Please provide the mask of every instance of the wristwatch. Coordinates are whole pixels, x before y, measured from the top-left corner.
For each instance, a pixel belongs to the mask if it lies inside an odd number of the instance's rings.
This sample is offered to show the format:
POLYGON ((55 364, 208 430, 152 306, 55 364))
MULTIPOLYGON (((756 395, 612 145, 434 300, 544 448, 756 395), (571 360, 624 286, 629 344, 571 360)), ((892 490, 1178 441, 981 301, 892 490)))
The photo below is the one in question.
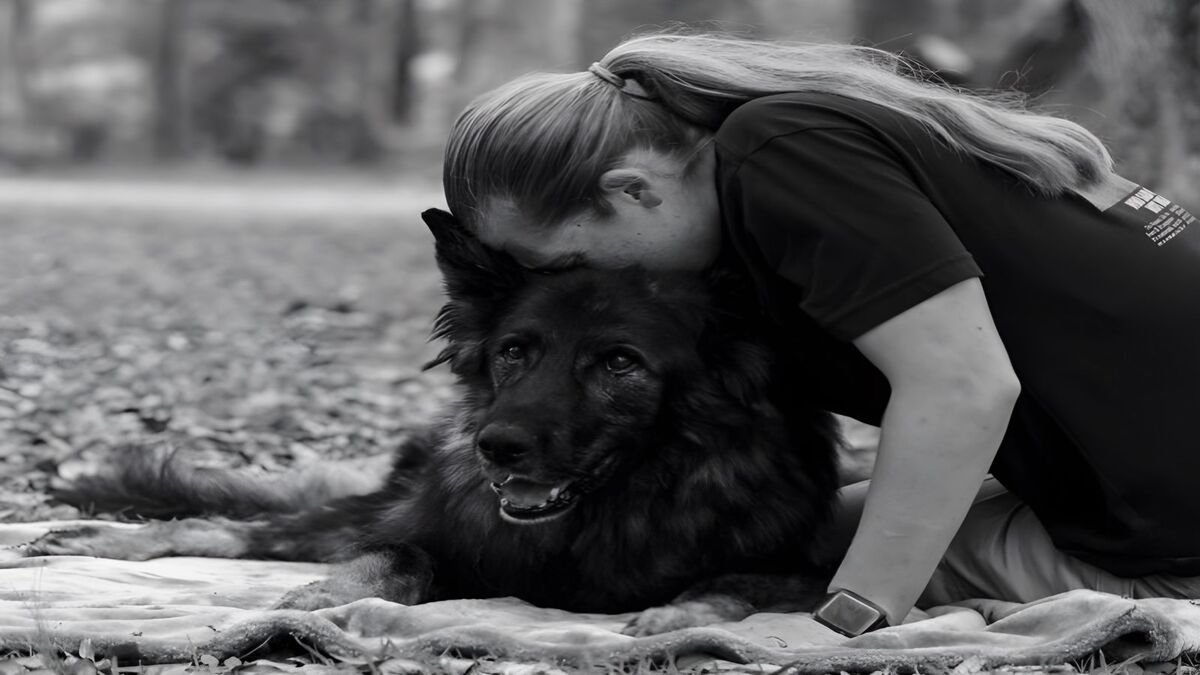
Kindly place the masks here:
POLYGON ((814 611, 812 616, 819 623, 845 636, 853 638, 874 630, 888 626, 887 614, 882 608, 856 593, 843 589, 839 589, 826 596, 814 611))

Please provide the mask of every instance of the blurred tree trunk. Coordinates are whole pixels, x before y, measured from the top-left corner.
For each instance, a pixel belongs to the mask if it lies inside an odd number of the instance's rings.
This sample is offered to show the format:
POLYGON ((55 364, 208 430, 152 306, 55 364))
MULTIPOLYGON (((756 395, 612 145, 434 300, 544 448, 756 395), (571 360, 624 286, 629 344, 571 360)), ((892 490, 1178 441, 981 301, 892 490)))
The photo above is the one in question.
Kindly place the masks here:
POLYGON ((3 46, 3 52, 0 56, 0 121, 14 121, 20 124, 29 118, 31 101, 29 79, 32 62, 29 38, 32 27, 32 9, 31 0, 8 0, 4 8, 6 17, 5 25, 0 30, 0 42, 3 46))
POLYGON ((183 154, 186 141, 187 115, 185 84, 185 34, 188 0, 159 0, 158 30, 152 58, 152 68, 155 110, 154 115, 154 152, 159 159, 177 159, 183 154))
POLYGON ((408 123, 413 117, 414 83, 411 76, 411 64, 419 49, 418 34, 418 15, 415 0, 358 0, 354 17, 355 29, 361 36, 357 51, 359 94, 360 132, 351 151, 351 159, 362 164, 381 160, 393 137, 396 123, 408 123))
POLYGON ((395 29, 396 41, 392 52, 393 58, 392 83, 390 101, 390 112, 393 120, 400 123, 410 123, 414 116, 415 96, 412 72, 412 62, 421 49, 419 38, 418 16, 416 0, 399 0, 400 4, 395 29))
POLYGON ((522 74, 533 71, 578 69, 577 46, 582 0, 463 0, 461 7, 457 68, 455 74, 460 89, 458 98, 461 104, 478 94, 522 74))
POLYGON ((358 89, 358 103, 356 111, 355 132, 349 150, 349 158, 356 163, 372 163, 382 158, 391 122, 390 103, 394 81, 393 69, 395 65, 393 55, 396 39, 395 29, 397 9, 396 0, 357 0, 354 6, 352 29, 361 37, 353 54, 358 89))

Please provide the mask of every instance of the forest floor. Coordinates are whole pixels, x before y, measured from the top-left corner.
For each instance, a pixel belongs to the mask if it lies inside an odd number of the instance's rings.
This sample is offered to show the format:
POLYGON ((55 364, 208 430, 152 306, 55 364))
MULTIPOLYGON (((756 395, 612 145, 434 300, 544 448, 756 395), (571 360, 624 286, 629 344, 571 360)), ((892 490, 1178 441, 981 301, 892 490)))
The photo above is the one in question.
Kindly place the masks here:
POLYGON ((426 338, 441 297, 430 236, 418 216, 422 209, 441 204, 440 185, 424 176, 403 181, 379 175, 183 175, 0 177, 0 522, 77 517, 73 508, 45 502, 44 491, 52 477, 86 470, 114 448, 129 443, 187 448, 190 457, 224 466, 252 464, 273 468, 308 460, 376 455, 390 451, 409 430, 427 421, 450 395, 446 370, 420 371, 437 350, 426 338))

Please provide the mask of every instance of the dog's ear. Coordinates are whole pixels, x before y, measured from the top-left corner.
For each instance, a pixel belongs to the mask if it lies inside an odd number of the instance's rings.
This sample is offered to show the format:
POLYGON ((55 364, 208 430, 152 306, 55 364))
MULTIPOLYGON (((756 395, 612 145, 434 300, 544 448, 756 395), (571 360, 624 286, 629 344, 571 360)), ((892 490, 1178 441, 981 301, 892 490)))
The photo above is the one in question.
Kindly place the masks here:
POLYGON ((500 294, 510 293, 520 286, 524 279, 524 270, 512 257, 505 253, 489 249, 464 227, 451 213, 438 209, 428 209, 421 214, 423 220, 434 236, 437 263, 442 274, 447 295, 453 300, 489 300, 500 294))
POLYGON ((480 374, 484 368, 482 348, 487 335, 499 314, 524 283, 528 273, 509 255, 487 248, 450 213, 437 209, 429 209, 422 213, 422 218, 434 236, 436 257, 448 299, 435 320, 433 336, 447 340, 448 344, 438 357, 425 365, 426 369, 449 361, 452 371, 462 377, 471 377, 480 374))

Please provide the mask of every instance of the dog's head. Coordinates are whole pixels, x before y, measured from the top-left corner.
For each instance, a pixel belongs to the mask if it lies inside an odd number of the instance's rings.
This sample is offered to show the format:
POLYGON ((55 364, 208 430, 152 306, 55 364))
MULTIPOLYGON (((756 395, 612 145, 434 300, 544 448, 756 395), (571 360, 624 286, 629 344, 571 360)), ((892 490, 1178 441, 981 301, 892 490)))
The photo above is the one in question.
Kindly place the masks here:
POLYGON ((680 421, 680 414, 728 416, 741 409, 747 417, 764 396, 769 368, 767 351, 746 334, 747 327, 727 320, 714 298, 712 281, 682 273, 651 273, 635 268, 613 271, 577 269, 546 274, 523 269, 509 256, 483 247, 446 212, 431 210, 422 215, 433 233, 448 300, 439 315, 434 334, 449 341, 436 363, 447 362, 466 389, 466 402, 473 416, 476 453, 499 501, 501 515, 511 523, 541 523, 557 518, 596 491, 614 488, 622 469, 679 446, 684 430, 697 428, 680 421))

